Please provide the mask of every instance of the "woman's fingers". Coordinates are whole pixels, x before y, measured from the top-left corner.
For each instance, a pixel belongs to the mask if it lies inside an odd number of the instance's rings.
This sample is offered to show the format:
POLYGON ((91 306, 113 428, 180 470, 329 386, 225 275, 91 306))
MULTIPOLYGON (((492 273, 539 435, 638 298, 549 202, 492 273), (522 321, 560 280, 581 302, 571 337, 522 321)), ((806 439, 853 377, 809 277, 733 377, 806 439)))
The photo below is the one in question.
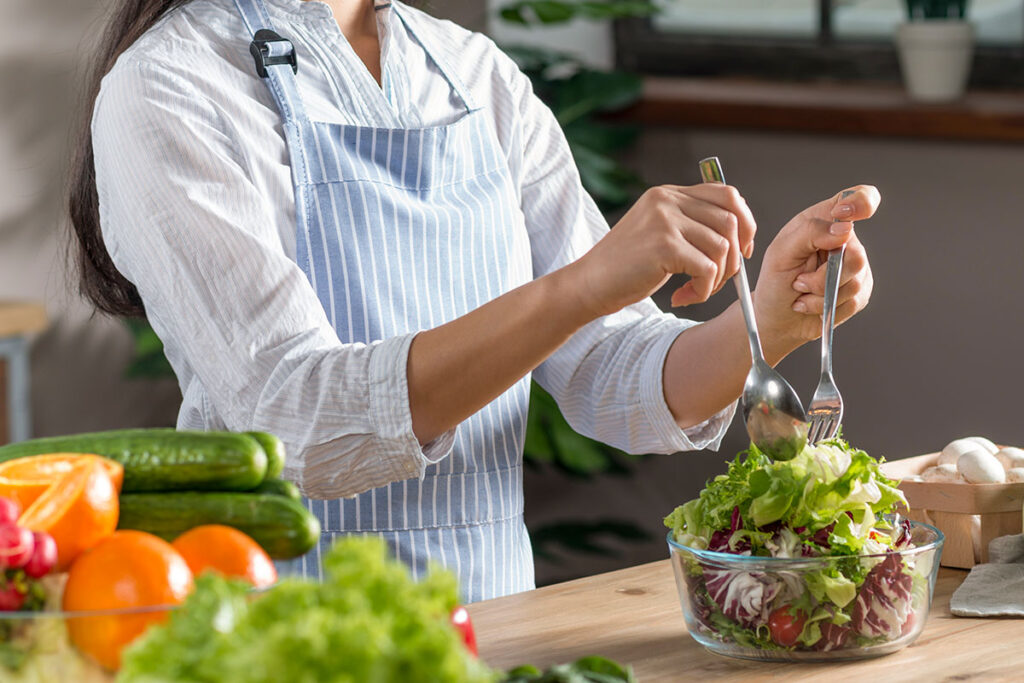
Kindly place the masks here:
MULTIPOLYGON (((873 274, 868 266, 855 273, 839 287, 836 299, 836 322, 842 322, 867 305, 873 288, 873 274)), ((799 296, 793 304, 793 310, 799 313, 821 316, 824 311, 824 296, 820 293, 810 293, 799 296)))
POLYGON ((738 267, 740 257, 736 240, 735 230, 730 237, 686 217, 680 227, 680 232, 684 240, 695 248, 716 266, 712 281, 711 291, 718 291, 727 277, 735 273, 738 267))
POLYGON ((852 239, 854 221, 863 220, 872 216, 881 200, 877 190, 871 186, 858 186, 842 192, 805 210, 787 224, 771 245, 776 268, 783 271, 799 267, 810 254, 835 249, 852 239), (846 219, 840 220, 831 215, 833 211, 847 215, 846 219))
POLYGON ((826 204, 831 203, 828 215, 832 220, 841 221, 855 221, 864 220, 873 216, 881 200, 880 194, 875 186, 859 185, 837 193, 831 200, 826 200, 826 204))
POLYGON ((610 313, 653 293, 674 273, 688 274, 691 280, 673 295, 673 305, 687 305, 705 300, 724 286, 725 280, 737 272, 745 251, 749 253, 756 228, 748 207, 735 188, 722 185, 702 185, 692 187, 662 186, 649 189, 620 220, 613 229, 573 265, 575 291, 583 306, 597 316, 610 313))
POLYGON ((706 183, 689 187, 675 187, 680 195, 680 208, 688 215, 702 222, 718 232, 722 229, 736 234, 736 241, 740 253, 749 258, 753 251, 756 223, 747 203, 736 188, 728 185, 706 183))
POLYGON ((685 306, 706 301, 716 289, 720 267, 718 263, 707 255, 704 251, 686 239, 680 238, 676 243, 671 259, 671 266, 674 272, 690 274, 690 279, 686 284, 675 291, 672 296, 671 302, 673 306, 685 306))
MULTIPOLYGON (((827 253, 822 253, 820 258, 814 258, 817 263, 812 271, 799 274, 794 281, 793 286, 796 291, 805 294, 824 295, 827 269, 827 253)), ((845 284, 869 266, 866 252, 856 235, 853 235, 847 244, 843 260, 843 266, 840 276, 840 285, 845 284)))

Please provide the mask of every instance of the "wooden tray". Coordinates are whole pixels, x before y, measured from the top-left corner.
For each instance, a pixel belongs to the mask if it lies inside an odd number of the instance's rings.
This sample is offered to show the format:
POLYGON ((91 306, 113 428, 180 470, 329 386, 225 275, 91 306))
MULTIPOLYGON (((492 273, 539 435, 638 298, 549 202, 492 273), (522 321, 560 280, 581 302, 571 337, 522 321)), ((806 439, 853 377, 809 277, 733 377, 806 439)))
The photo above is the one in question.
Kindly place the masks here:
MULTIPOLYGON (((945 482, 902 481, 900 487, 907 499, 910 509, 907 515, 912 519, 933 524, 946 536, 940 564, 947 567, 969 568, 978 563, 987 562, 989 541, 999 536, 1022 533, 1022 511, 1024 507, 1024 482, 1003 484, 976 484, 945 482)), ((918 474, 936 463, 939 453, 923 455, 884 463, 881 467, 886 476, 896 479, 918 474)))

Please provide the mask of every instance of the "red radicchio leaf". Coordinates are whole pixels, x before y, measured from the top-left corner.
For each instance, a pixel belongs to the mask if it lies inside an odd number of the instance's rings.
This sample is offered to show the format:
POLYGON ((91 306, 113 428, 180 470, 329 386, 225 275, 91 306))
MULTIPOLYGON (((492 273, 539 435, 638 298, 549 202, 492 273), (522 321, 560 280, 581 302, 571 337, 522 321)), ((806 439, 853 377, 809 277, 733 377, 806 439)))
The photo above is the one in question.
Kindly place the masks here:
POLYGON ((870 637, 883 636, 892 639, 899 637, 903 624, 911 613, 911 593, 913 582, 912 577, 903 571, 902 560, 898 554, 889 553, 884 560, 873 568, 866 578, 856 598, 852 611, 852 626, 859 634, 870 637))

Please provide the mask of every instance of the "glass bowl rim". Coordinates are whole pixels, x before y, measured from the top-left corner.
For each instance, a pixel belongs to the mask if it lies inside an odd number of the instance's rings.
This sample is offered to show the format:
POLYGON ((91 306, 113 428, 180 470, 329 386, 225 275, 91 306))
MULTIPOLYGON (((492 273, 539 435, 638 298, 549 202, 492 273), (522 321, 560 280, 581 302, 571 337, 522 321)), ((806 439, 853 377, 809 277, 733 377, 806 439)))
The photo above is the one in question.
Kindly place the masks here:
MULTIPOLYGON (((0 611, 0 623, 5 621, 43 619, 70 619, 131 616, 163 612, 172 612, 181 608, 185 603, 176 604, 140 605, 127 607, 101 608, 86 610, 44 609, 40 610, 0 611)), ((248 592, 249 597, 256 598, 268 591, 279 583, 259 588, 253 588, 248 592)))
POLYGON ((18 611, 0 611, 0 622, 14 620, 51 619, 72 619, 102 617, 126 616, 172 611, 182 606, 178 604, 167 604, 165 605, 154 605, 99 609, 85 610, 46 610, 48 609, 29 611, 24 610, 18 611))
POLYGON ((894 553, 903 556, 912 556, 941 548, 944 544, 945 536, 941 530, 928 523, 910 520, 911 527, 929 530, 935 535, 934 539, 926 543, 902 550, 890 550, 886 552, 849 555, 827 555, 811 557, 782 557, 746 555, 699 549, 684 545, 673 538, 674 530, 669 530, 667 536, 668 543, 673 552, 677 550, 688 552, 701 560, 724 564, 737 564, 741 565, 760 564, 783 568, 789 565, 797 565, 801 567, 838 561, 851 558, 883 558, 894 553))

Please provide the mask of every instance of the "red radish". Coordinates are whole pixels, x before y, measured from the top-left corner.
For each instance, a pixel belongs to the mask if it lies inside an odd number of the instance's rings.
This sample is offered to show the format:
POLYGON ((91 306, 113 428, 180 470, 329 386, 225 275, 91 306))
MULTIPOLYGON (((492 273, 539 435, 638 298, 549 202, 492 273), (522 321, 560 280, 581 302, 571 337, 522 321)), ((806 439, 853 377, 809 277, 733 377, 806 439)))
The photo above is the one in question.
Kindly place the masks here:
POLYGON ((35 542, 32 532, 11 523, 0 523, 0 568, 23 568, 33 554, 35 542))
POLYGON ((452 612, 450 618, 451 622, 462 637, 463 641, 467 648, 474 656, 478 655, 477 643, 475 633, 469 613, 463 606, 457 606, 452 612))
POLYGON ((20 505, 14 500, 4 497, 0 497, 0 523, 6 523, 15 524, 21 513, 20 505))
POLYGON ((33 532, 34 548, 32 555, 24 567, 25 574, 33 578, 40 578, 50 573, 56 564, 57 560, 57 546, 52 536, 44 532, 33 532))
POLYGON ((0 611, 16 611, 20 609, 25 601, 26 595, 17 589, 13 583, 8 582, 7 586, 0 590, 0 611))

